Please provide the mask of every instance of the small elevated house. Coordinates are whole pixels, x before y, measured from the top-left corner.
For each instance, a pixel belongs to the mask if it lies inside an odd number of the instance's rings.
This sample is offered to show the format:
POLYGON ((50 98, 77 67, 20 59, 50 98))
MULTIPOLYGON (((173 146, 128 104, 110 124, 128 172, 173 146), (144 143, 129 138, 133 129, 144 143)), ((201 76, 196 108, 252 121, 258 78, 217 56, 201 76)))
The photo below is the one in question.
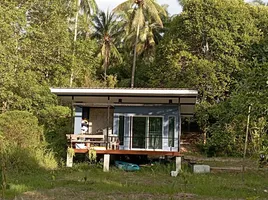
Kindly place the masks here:
POLYGON ((115 88, 114 89, 102 88, 97 89, 91 88, 52 88, 51 92, 57 95, 63 103, 71 103, 74 108, 74 129, 72 134, 68 135, 70 142, 76 153, 86 152, 90 148, 94 148, 98 153, 109 154, 129 154, 148 155, 152 154, 178 156, 180 148, 181 120, 181 116, 189 116, 193 115, 198 92, 196 90, 182 89, 157 89, 115 88), (83 130, 83 126, 88 126, 84 129, 83 130))

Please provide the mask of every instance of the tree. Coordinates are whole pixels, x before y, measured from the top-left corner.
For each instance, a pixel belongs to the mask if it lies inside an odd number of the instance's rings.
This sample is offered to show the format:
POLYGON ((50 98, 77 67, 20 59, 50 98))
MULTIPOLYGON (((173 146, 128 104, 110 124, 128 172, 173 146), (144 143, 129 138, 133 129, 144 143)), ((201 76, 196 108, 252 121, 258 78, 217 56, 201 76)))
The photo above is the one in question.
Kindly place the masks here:
POLYGON ((102 11, 101 10, 98 14, 93 17, 94 31, 92 35, 92 37, 97 39, 100 43, 101 55, 103 59, 104 75, 105 80, 106 80, 106 76, 107 70, 110 64, 110 60, 111 56, 112 56, 117 59, 121 62, 122 60, 121 56, 117 49, 116 44, 116 43, 120 42, 120 35, 121 35, 123 31, 123 27, 120 27, 120 25, 118 22, 118 17, 115 16, 114 13, 109 13, 109 11, 106 13, 102 11))
POLYGON ((70 68, 71 68, 72 49, 71 35, 68 30, 68 26, 67 17, 70 17, 71 15, 65 5, 58 1, 53 2, 45 1, 35 1, 28 9, 27 14, 28 20, 27 25, 25 28, 25 38, 28 42, 20 48, 23 54, 25 59, 29 59, 29 67, 25 68, 32 70, 39 82, 53 86, 67 86, 69 81, 70 68))
POLYGON ((25 38, 25 28, 27 23, 25 15, 28 5, 26 1, 19 6, 19 3, 15 1, 9 2, 0 2, 0 12, 2 13, 2 17, 0 19, 1 32, 0 33, 0 52, 1 50, 0 59, 0 92, 0 112, 5 112, 9 110, 10 106, 13 102, 14 92, 10 89, 13 85, 17 83, 16 79, 16 75, 26 67, 29 63, 29 58, 23 57, 22 53, 22 49, 24 45, 28 42, 25 38))
POLYGON ((90 15, 91 16, 97 12, 98 8, 96 3, 95 0, 73 0, 75 1, 74 5, 75 9, 74 31, 73 46, 73 57, 72 64, 70 80, 70 88, 73 84, 74 74, 74 65, 75 59, 76 45, 78 30, 78 24, 79 14, 83 14, 87 19, 90 19, 90 15))
MULTIPOLYGON (((145 59, 149 59, 154 56, 154 51, 156 46, 160 41, 162 38, 163 32, 163 28, 159 25, 156 23, 150 23, 149 21, 147 22, 146 22, 144 26, 140 31, 139 37, 137 45, 137 56, 143 55, 144 60, 145 59)), ((132 32, 126 37, 125 42, 127 46, 132 48, 133 44, 135 44, 136 37, 136 33, 132 32)))
POLYGON ((162 21, 160 17, 160 14, 166 15, 166 13, 165 9, 156 3, 155 0, 139 0, 135 1, 131 0, 128 0, 117 6, 114 10, 116 12, 131 12, 131 21, 129 22, 130 30, 135 30, 136 34, 136 37, 134 47, 133 63, 131 79, 131 86, 133 89, 134 85, 134 81, 136 65, 137 51, 137 47, 140 33, 140 29, 144 27, 146 22, 147 21, 151 20, 163 27, 162 21))
MULTIPOLYGON (((172 79, 181 82, 176 87, 186 86, 201 89, 200 93, 202 100, 207 101, 213 104, 224 100, 235 86, 237 82, 237 76, 242 67, 245 63, 245 58, 248 50, 252 44, 259 41, 260 37, 260 33, 256 26, 255 20, 252 16, 250 7, 245 3, 239 0, 235 1, 227 1, 201 0, 195 0, 191 1, 185 0, 183 3, 183 12, 172 20, 168 30, 165 34, 163 40, 158 47, 154 68, 166 69, 164 73, 168 76, 162 79, 161 87, 165 87, 164 82, 176 82, 169 81, 168 77, 174 78, 175 74, 178 78, 172 79), (197 65, 203 68, 203 72, 208 70, 213 74, 200 73, 200 67, 187 70, 192 64, 197 65), (206 79, 213 84, 199 83, 206 79), (196 78, 189 79, 194 73, 196 78), (208 65, 203 65, 205 61, 208 65), (185 79, 188 80, 187 85, 185 79), (175 70, 168 70, 172 68, 175 70)), ((163 72, 158 70, 160 73, 156 75, 157 69, 153 68, 152 71, 154 71, 153 77, 161 79, 163 72)))

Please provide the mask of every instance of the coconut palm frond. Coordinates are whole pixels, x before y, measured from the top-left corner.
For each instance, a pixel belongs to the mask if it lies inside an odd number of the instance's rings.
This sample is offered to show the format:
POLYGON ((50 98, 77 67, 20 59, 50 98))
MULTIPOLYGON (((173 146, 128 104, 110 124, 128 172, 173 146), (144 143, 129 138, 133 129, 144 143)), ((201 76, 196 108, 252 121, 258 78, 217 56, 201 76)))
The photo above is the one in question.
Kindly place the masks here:
POLYGON ((157 9, 159 14, 165 16, 167 16, 168 15, 167 10, 167 5, 163 5, 163 6, 158 4, 156 1, 152 1, 156 9, 157 9))
POLYGON ((121 56, 121 55, 115 45, 112 44, 110 49, 111 51, 112 56, 117 59, 121 64, 123 60, 121 56))
MULTIPOLYGON (((156 4, 151 1, 150 0, 146 1, 147 3, 145 4, 145 8, 153 20, 154 21, 160 25, 162 28, 163 26, 163 24, 159 14, 159 12, 156 7, 155 5, 156 4)), ((159 7, 161 7, 160 5, 159 7)))
POLYGON ((90 6, 92 10, 92 14, 96 14, 97 13, 99 9, 95 0, 87 0, 88 2, 88 6, 90 6))
POLYGON ((93 15, 97 13, 98 8, 96 3, 95 0, 80 0, 80 5, 79 7, 81 8, 79 8, 82 13, 88 16, 88 18, 93 15))
POLYGON ((93 17, 93 20, 94 34, 92 34, 92 37, 98 39, 101 45, 100 52, 101 52, 105 76, 106 76, 106 71, 109 67, 110 63, 110 58, 113 57, 119 60, 121 59, 118 51, 116 48, 116 41, 120 38, 120 34, 122 33, 123 28, 118 25, 118 20, 117 22, 118 16, 115 15, 115 14, 108 11, 106 12, 100 11, 98 14, 93 17))
POLYGON ((114 7, 113 12, 119 12, 119 13, 123 11, 126 11, 132 8, 134 4, 133 0, 128 0, 120 4, 115 8, 114 7))
POLYGON ((138 7, 140 8, 137 8, 132 24, 132 28, 133 26, 136 30, 139 25, 140 28, 143 27, 145 20, 145 19, 142 7, 138 7))
POLYGON ((137 47, 137 54, 139 55, 143 53, 145 45, 143 44, 145 43, 138 43, 136 49, 137 47))

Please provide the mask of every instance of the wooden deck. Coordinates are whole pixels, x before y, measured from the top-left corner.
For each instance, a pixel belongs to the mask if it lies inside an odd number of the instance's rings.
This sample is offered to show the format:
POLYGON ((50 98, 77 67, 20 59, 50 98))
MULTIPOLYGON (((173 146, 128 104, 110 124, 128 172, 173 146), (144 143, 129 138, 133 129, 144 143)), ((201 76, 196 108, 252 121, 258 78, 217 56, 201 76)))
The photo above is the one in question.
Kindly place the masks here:
MULTIPOLYGON (((138 150, 96 150, 96 153, 99 154, 104 154, 121 155, 148 155, 165 156, 181 156, 183 155, 179 152, 165 151, 156 151, 138 150)), ((88 149, 74 149, 75 151, 75 153, 87 153, 88 151, 88 149)))

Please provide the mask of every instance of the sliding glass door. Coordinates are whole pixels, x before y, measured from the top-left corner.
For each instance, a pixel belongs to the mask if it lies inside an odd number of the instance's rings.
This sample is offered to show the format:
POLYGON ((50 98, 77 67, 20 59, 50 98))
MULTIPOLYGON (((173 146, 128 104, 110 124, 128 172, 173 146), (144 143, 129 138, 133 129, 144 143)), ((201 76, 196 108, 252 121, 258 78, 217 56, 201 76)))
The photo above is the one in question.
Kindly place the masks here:
POLYGON ((162 149, 162 139, 163 125, 162 127, 163 122, 163 118, 161 117, 140 117, 134 116, 132 119, 132 148, 149 149, 162 149))
POLYGON ((146 117, 133 117, 132 137, 132 148, 145 148, 146 128, 146 117))
POLYGON ((149 117, 149 136, 149 143, 148 148, 151 149, 162 149, 162 118, 160 117, 149 117))

